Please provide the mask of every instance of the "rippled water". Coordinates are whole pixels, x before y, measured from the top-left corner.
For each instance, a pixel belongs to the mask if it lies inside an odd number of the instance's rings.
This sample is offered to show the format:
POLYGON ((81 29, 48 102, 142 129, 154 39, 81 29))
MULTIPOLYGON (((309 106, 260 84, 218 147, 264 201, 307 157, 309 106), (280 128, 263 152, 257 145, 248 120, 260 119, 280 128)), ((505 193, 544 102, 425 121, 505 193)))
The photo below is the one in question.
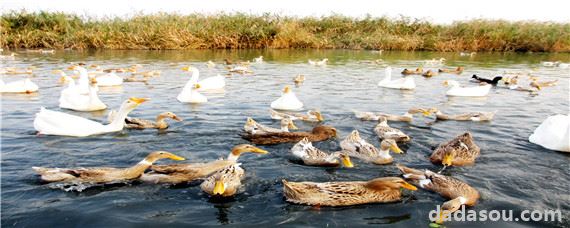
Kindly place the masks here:
MULTIPOLYGON (((411 142, 402 146, 406 153, 394 155, 395 162, 418 168, 440 169, 427 159, 435 146, 465 131, 471 131, 481 150, 481 156, 473 167, 451 167, 443 173, 463 180, 479 190, 482 196, 475 210, 514 209, 516 213, 526 209, 561 209, 565 221, 536 223, 449 223, 448 226, 478 225, 509 227, 544 225, 551 226, 569 226, 570 204, 569 182, 570 178, 570 154, 551 151, 528 142, 528 136, 548 115, 569 113, 569 70, 541 67, 540 61, 570 61, 569 54, 479 54, 473 58, 461 57, 457 53, 390 52, 381 55, 366 51, 139 51, 61 52, 54 55, 20 54, 18 60, 0 63, 4 67, 37 67, 32 78, 41 88, 38 94, 2 95, 1 194, 2 226, 52 226, 215 225, 219 224, 242 225, 348 226, 388 224, 404 227, 428 226, 428 212, 446 200, 436 194, 424 191, 406 192, 403 201, 398 203, 365 205, 339 208, 318 208, 289 204, 283 200, 281 178, 296 181, 332 181, 363 180, 400 174, 394 165, 377 166, 356 161, 354 169, 330 169, 304 166, 292 161, 289 151, 292 144, 264 146, 271 154, 260 156, 248 154, 240 159, 246 171, 245 191, 230 200, 213 200, 201 192, 197 183, 174 187, 139 183, 92 188, 80 193, 62 191, 41 183, 31 170, 32 166, 62 167, 95 166, 125 167, 136 163, 153 150, 167 150, 187 158, 190 163, 208 161, 227 155, 232 146, 247 142, 238 136, 247 116, 262 123, 277 126, 279 122, 269 119, 269 103, 278 97, 284 85, 291 84, 295 74, 306 74, 306 83, 293 90, 309 109, 317 108, 323 111, 326 123, 339 129, 340 139, 314 143, 319 148, 331 151, 340 149, 338 142, 354 129, 358 129, 366 140, 380 145, 372 130, 376 123, 356 120, 351 110, 372 111, 401 114, 411 107, 436 107, 451 114, 472 111, 497 111, 495 119, 488 123, 456 122, 437 122, 430 126, 428 118, 418 118, 413 124, 390 123, 413 137, 411 142), (184 118, 184 122, 172 124, 168 131, 144 130, 124 130, 118 133, 82 138, 51 136, 36 136, 32 121, 41 106, 58 111, 58 99, 61 88, 51 70, 67 67, 70 62, 82 62, 109 67, 142 64, 145 70, 161 70, 162 76, 151 79, 150 84, 128 83, 116 89, 101 88, 100 99, 114 110, 129 96, 149 97, 153 99, 132 112, 131 116, 152 119, 160 112, 171 111, 184 118), (530 72, 543 78, 560 79, 557 87, 545 88, 538 97, 502 88, 493 88, 487 98, 446 98, 442 80, 454 79, 465 85, 472 73, 490 77, 505 71, 530 72), (184 65, 191 64, 200 68, 202 77, 226 73, 223 65, 209 70, 204 63, 210 59, 220 63, 223 58, 249 59, 262 54, 267 62, 252 66, 254 76, 228 76, 225 93, 207 94, 210 102, 199 105, 180 104, 175 98, 189 77, 179 69, 184 65), (428 79, 416 75, 417 90, 409 92, 379 88, 376 83, 383 77, 383 66, 366 62, 380 58, 394 68, 393 78, 404 68, 416 68, 423 59, 447 57, 447 67, 465 65, 466 71, 460 76, 444 74, 428 79), (330 58, 330 65, 323 67, 308 66, 307 59, 330 58)), ((64 110, 69 113, 103 121, 108 111, 82 113, 64 110)), ((298 122, 300 129, 309 129, 314 125, 298 122)), ((6 82, 25 76, 2 76, 6 82)))

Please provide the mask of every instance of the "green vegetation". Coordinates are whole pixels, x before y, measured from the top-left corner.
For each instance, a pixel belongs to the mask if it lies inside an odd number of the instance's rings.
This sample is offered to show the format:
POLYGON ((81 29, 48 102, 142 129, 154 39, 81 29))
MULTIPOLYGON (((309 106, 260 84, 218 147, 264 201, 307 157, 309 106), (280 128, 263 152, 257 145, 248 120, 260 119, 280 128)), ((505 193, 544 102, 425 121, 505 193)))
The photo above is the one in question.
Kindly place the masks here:
POLYGON ((333 48, 358 49, 453 51, 522 51, 545 52, 570 52, 570 23, 559 23, 524 21, 513 22, 498 20, 476 20, 457 22, 450 25, 437 25, 421 20, 406 18, 395 19, 367 17, 359 19, 336 15, 317 18, 313 17, 301 18, 267 14, 263 15, 233 14, 202 15, 198 14, 184 15, 162 13, 149 15, 142 15, 126 18, 112 18, 96 19, 61 13, 41 13, 11 12, 0 16, 0 46, 12 48, 133 49, 233 49, 256 48, 315 48, 328 49, 333 48))

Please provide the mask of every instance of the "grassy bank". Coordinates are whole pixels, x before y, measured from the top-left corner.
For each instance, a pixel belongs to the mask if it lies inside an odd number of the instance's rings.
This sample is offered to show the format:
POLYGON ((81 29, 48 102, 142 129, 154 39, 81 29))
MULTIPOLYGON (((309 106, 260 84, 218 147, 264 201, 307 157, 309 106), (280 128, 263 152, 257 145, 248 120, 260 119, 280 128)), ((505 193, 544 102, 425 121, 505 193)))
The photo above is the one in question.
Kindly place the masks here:
POLYGON ((255 48, 337 48, 360 49, 410 50, 451 51, 505 51, 570 52, 570 24, 522 21, 514 22, 491 20, 477 20, 458 22, 448 25, 436 25, 425 21, 406 18, 396 19, 370 17, 358 19, 340 16, 298 18, 266 14, 258 16, 245 14, 191 15, 163 14, 143 15, 126 18, 89 19, 62 13, 35 13, 14 12, 0 15, 0 46, 14 48, 131 49, 232 49, 255 48))

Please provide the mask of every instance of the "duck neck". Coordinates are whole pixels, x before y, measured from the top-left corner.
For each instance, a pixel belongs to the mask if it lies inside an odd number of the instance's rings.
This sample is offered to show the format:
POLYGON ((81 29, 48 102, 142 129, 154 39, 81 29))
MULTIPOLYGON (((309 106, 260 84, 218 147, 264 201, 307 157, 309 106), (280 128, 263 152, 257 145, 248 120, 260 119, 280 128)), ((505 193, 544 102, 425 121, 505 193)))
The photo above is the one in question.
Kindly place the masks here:
POLYGON ((80 75, 79 76, 79 86, 81 86, 83 88, 89 89, 89 78, 88 74, 86 70, 82 68, 78 69, 80 75))
POLYGON ((237 161, 240 155, 241 154, 234 154, 233 150, 229 155, 228 154, 227 160, 232 161, 237 161))
POLYGON ((108 129, 105 129, 110 132, 115 131, 119 131, 123 128, 125 120, 128 114, 131 110, 129 110, 125 107, 122 106, 118 112, 114 115, 112 120, 110 124, 104 126, 108 129))
POLYGON ((166 128, 168 125, 165 120, 165 117, 162 115, 158 115, 156 119, 156 124, 158 128, 166 128))
POLYGON ((190 81, 193 82, 192 84, 198 83, 199 77, 199 70, 197 69, 193 69, 192 71, 192 75, 190 81))
POLYGON ((389 149, 385 149, 381 148, 379 150, 379 156, 383 158, 391 158, 391 155, 389 153, 389 149))
POLYGON ((135 178, 141 175, 142 175, 142 173, 150 167, 154 161, 154 160, 146 158, 144 159, 135 165, 129 168, 126 168, 124 172, 124 176, 127 177, 131 178, 135 178))
POLYGON ((388 81, 392 80, 391 79, 391 68, 386 68, 385 71, 385 76, 383 80, 388 81))

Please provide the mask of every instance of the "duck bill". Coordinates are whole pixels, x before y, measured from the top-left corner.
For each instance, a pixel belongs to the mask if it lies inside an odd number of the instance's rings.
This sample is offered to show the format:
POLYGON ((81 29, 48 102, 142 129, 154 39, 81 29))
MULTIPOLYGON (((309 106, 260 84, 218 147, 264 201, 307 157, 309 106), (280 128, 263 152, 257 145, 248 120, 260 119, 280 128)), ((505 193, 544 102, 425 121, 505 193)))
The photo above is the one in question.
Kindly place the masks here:
POLYGON ((288 86, 286 86, 283 91, 283 93, 290 93, 291 92, 291 88, 288 86))
POLYGON ((225 191, 225 184, 221 181, 217 180, 215 183, 213 191, 214 196, 215 195, 222 195, 225 191))
POLYGON ((442 164, 445 166, 451 166, 453 161, 453 156, 449 154, 446 154, 442 160, 442 164))
POLYGON ((431 115, 431 112, 427 111, 429 110, 424 110, 423 109, 422 114, 427 117, 431 115))
POLYGON ((354 164, 353 164, 348 156, 343 156, 345 157, 341 157, 341 161, 342 161, 344 167, 349 168, 353 168, 354 166, 354 164))
POLYGON ((148 98, 141 98, 133 97, 128 99, 130 100, 138 105, 139 105, 149 100, 148 98))
POLYGON ((168 156, 169 159, 178 161, 185 160, 185 158, 183 157, 178 156, 173 154, 172 154, 168 156))
POLYGON ((438 224, 444 224, 442 223, 446 220, 448 213, 449 215, 449 212, 445 210, 444 210, 440 212, 436 221, 434 221, 438 224))
POLYGON ((69 70, 75 70, 76 68, 76 66, 74 65, 72 66, 70 66, 66 69, 69 70))
POLYGON ((324 121, 324 119, 321 113, 318 112, 315 114, 317 119, 319 122, 324 121))
POLYGON ((290 121, 288 125, 288 128, 293 130, 297 130, 298 128, 294 123, 293 121, 290 121))
POLYGON ((191 67, 187 66, 182 68, 181 69, 181 70, 186 71, 191 71, 191 67))
POLYGON ((416 191, 417 189, 418 188, 413 185, 408 183, 409 182, 404 182, 402 185, 403 188, 413 191, 416 191))
POLYGON ((201 85, 199 84, 195 84, 194 87, 196 89, 200 89, 201 87, 201 85))
POLYGON ((173 119, 180 122, 181 121, 183 121, 183 119, 175 115, 171 118, 173 119))
POLYGON ((394 153, 398 153, 399 154, 404 152, 396 145, 398 144, 395 144, 390 147, 390 148, 394 153))
POLYGON ((268 154, 268 151, 255 147, 252 149, 251 148, 251 152, 254 153, 264 154, 268 154))

